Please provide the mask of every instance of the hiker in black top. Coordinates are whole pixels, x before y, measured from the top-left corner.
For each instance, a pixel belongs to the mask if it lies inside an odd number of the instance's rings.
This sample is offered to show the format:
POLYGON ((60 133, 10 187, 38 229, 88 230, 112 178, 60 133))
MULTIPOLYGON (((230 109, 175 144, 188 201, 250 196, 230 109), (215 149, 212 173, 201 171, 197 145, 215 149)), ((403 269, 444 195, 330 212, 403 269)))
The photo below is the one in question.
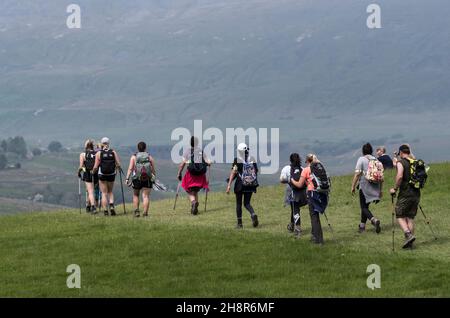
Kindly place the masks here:
POLYGON ((95 157, 96 153, 94 149, 94 141, 88 139, 85 143, 85 151, 80 154, 79 158, 79 162, 78 177, 82 179, 85 182, 87 194, 86 207, 86 212, 95 214, 97 213, 96 208, 97 203, 95 197, 95 187, 98 183, 98 174, 93 171, 95 163, 95 157))
POLYGON ((101 151, 97 152, 96 157, 94 169, 95 172, 98 172, 99 178, 100 190, 102 194, 101 201, 105 216, 109 215, 114 216, 116 215, 114 205, 114 197, 113 190, 116 172, 121 167, 119 155, 114 150, 110 149, 110 142, 108 138, 104 137, 101 141, 102 147, 101 151), (109 207, 109 213, 107 212, 109 207))
POLYGON ((287 181, 283 180, 282 183, 288 183, 289 188, 288 193, 288 198, 287 199, 290 205, 291 209, 291 220, 287 227, 289 232, 293 232, 298 238, 301 233, 301 227, 300 208, 308 204, 306 192, 306 186, 299 188, 290 182, 291 177, 296 181, 300 180, 302 170, 301 163, 301 159, 298 153, 292 153, 290 156, 290 170, 289 175, 287 181))
POLYGON ((142 192, 142 198, 144 210, 143 217, 149 216, 148 215, 150 200, 150 195, 156 173, 154 159, 147 152, 147 148, 146 143, 142 141, 138 143, 137 148, 138 152, 131 157, 126 178, 126 184, 133 187, 133 205, 135 210, 134 212, 135 218, 140 216, 139 204, 140 206, 139 197, 141 190, 142 192))
POLYGON ((394 164, 393 161, 390 156, 386 154, 386 148, 383 146, 376 148, 377 159, 383 164, 384 169, 392 169, 394 168, 394 164))
POLYGON ((230 175, 228 179, 228 183, 226 193, 229 194, 231 189, 231 184, 235 179, 234 191, 236 198, 236 204, 237 226, 238 229, 242 228, 242 198, 244 202, 244 206, 249 212, 251 216, 253 226, 257 227, 259 223, 258 218, 250 202, 253 193, 256 193, 256 189, 258 186, 256 176, 258 170, 256 160, 252 157, 249 158, 249 149, 246 144, 242 143, 238 145, 238 157, 234 159, 230 175))
POLYGON ((405 235, 405 242, 402 248, 407 248, 412 247, 413 243, 416 239, 414 235, 414 219, 416 215, 420 201, 420 195, 421 197, 420 189, 411 186, 410 181, 411 174, 410 169, 410 160, 413 159, 409 145, 401 145, 398 152, 398 157, 396 161, 397 174, 395 180, 395 186, 390 191, 391 195, 394 197, 399 190, 395 210, 397 220, 405 235))

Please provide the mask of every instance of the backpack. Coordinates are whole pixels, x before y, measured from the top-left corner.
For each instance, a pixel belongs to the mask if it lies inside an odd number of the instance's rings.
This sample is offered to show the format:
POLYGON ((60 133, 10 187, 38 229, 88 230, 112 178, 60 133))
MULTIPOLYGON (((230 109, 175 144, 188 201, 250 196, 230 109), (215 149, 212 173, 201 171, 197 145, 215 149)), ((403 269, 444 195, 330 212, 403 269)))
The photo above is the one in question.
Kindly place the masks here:
POLYGON ((315 191, 320 192, 327 193, 330 191, 331 185, 331 181, 327 174, 325 169, 322 163, 312 163, 310 166, 311 172, 311 176, 315 191))
MULTIPOLYGON (((289 185, 291 189, 291 193, 290 196, 291 201, 297 201, 294 199, 298 199, 299 206, 302 207, 307 205, 308 201, 306 191, 307 187, 305 184, 302 188, 298 188, 294 185, 289 182, 289 185)), ((299 169, 300 176, 304 168, 300 167, 291 167, 290 170, 290 176, 294 176, 295 169, 299 169)))
POLYGON ((85 153, 85 160, 84 165, 87 171, 92 171, 95 165, 95 160, 96 152, 93 150, 87 150, 85 153))
POLYGON ((133 178, 135 180, 143 181, 152 180, 153 178, 152 169, 152 165, 150 160, 150 156, 148 153, 144 152, 139 152, 135 154, 136 158, 136 161, 134 173, 133 178))
POLYGON ((242 182, 242 185, 248 187, 257 187, 258 185, 257 174, 255 166, 253 162, 250 163, 246 161, 243 162, 243 167, 242 174, 238 174, 242 182))
POLYGON ((201 150, 200 153, 202 158, 202 162, 199 163, 194 161, 194 149, 191 149, 191 159, 187 169, 192 175, 196 175, 197 176, 205 174, 207 171, 208 166, 204 160, 203 156, 203 152, 201 150))
POLYGON ((384 167, 382 163, 377 159, 373 157, 369 158, 370 157, 367 157, 368 161, 368 168, 365 174, 365 177, 368 182, 376 184, 382 183, 384 180, 384 167))
POLYGON ((102 150, 101 152, 100 159, 101 157, 100 169, 101 169, 99 174, 104 175, 114 175, 116 171, 116 162, 113 150, 109 149, 107 150, 102 150))
POLYGON ((412 187, 416 189, 420 189, 424 188, 425 185, 427 180, 428 175, 427 174, 427 168, 424 161, 420 159, 417 159, 419 160, 409 158, 408 160, 410 164, 410 176, 409 183, 412 187))

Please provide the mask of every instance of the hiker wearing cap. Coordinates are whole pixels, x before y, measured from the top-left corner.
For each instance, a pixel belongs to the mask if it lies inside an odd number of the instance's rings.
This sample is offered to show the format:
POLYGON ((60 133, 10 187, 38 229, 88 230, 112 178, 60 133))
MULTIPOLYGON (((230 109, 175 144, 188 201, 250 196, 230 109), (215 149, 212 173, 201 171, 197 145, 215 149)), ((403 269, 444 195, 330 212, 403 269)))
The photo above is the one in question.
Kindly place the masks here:
POLYGON ((403 248, 407 248, 411 247, 416 238, 414 235, 414 219, 417 214, 417 212, 421 196, 420 187, 411 186, 411 160, 415 159, 411 154, 411 149, 407 144, 399 146, 397 162, 396 164, 397 172, 395 180, 395 186, 390 191, 391 195, 394 196, 398 193, 395 208, 395 212, 398 223, 403 231, 404 232, 405 240, 403 248))
POLYGON ((314 154, 308 154, 305 161, 307 166, 303 169, 299 181, 296 181, 291 175, 291 183, 295 185, 297 188, 301 188, 307 185, 307 193, 309 209, 311 221, 311 242, 318 244, 323 244, 323 233, 320 220, 320 214, 324 214, 328 203, 328 193, 330 186, 330 180, 322 164, 314 154))
POLYGON ((96 214, 97 213, 96 209, 95 188, 98 184, 98 174, 94 173, 94 169, 96 152, 94 149, 94 141, 88 139, 85 143, 85 148, 84 152, 80 153, 79 158, 79 166, 78 175, 85 183, 87 192, 86 211, 88 213, 96 214))
POLYGON ((374 227, 377 234, 379 234, 381 230, 380 220, 379 220, 373 215, 369 209, 370 203, 379 203, 382 197, 382 187, 384 179, 383 176, 383 164, 376 158, 372 155, 373 149, 370 143, 365 143, 362 148, 362 155, 358 160, 356 165, 355 172, 352 183, 351 192, 354 195, 358 186, 359 190, 359 197, 361 214, 361 218, 358 230, 359 233, 363 233, 366 228, 366 223, 368 219, 374 227))
POLYGON ((114 205, 114 197, 113 190, 115 179, 116 174, 116 170, 121 167, 119 155, 115 151, 110 148, 110 141, 107 137, 101 138, 101 143, 102 147, 101 151, 97 152, 95 162, 94 171, 98 172, 100 188, 102 195, 101 201, 105 216, 109 215, 114 216, 116 215, 114 205), (109 207, 109 213, 107 212, 109 207))
POLYGON ((237 150, 237 156, 234 160, 228 181, 226 193, 230 194, 231 184, 235 180, 234 191, 236 199, 237 228, 240 229, 243 227, 242 222, 242 202, 244 206, 250 214, 253 227, 257 227, 259 224, 258 218, 251 204, 252 193, 256 193, 256 190, 259 185, 257 179, 258 168, 255 159, 249 156, 249 147, 244 143, 239 143, 237 150))
POLYGON ((295 180, 295 181, 299 181, 303 169, 301 165, 301 158, 298 153, 292 153, 290 156, 290 165, 283 168, 280 178, 281 183, 287 183, 287 188, 285 201, 291 206, 290 222, 287 227, 289 232, 293 232, 298 238, 301 234, 301 227, 300 208, 308 204, 306 192, 306 187, 301 188, 297 188, 294 184, 290 182, 291 178, 295 180))
POLYGON ((180 164, 178 169, 177 178, 181 183, 182 188, 187 192, 191 207, 191 215, 198 215, 198 207, 199 205, 198 194, 201 189, 209 190, 209 180, 207 180, 206 174, 208 167, 211 164, 206 156, 203 152, 203 150, 198 147, 198 138, 191 136, 190 144, 190 148, 184 153, 182 162, 180 164), (183 170, 187 164, 187 170, 183 178, 182 176, 183 170))
POLYGON ((376 149, 377 158, 383 165, 384 169, 392 169, 394 166, 392 158, 388 155, 386 153, 386 148, 383 146, 381 146, 376 149))
POLYGON ((148 213, 150 201, 150 194, 156 174, 154 160, 147 151, 146 143, 141 141, 137 145, 138 152, 131 157, 126 177, 126 184, 133 187, 133 204, 135 209, 134 213, 135 217, 140 217, 140 212, 139 207, 140 203, 139 196, 142 190, 143 209, 144 211, 143 215, 144 217, 148 216, 148 213))

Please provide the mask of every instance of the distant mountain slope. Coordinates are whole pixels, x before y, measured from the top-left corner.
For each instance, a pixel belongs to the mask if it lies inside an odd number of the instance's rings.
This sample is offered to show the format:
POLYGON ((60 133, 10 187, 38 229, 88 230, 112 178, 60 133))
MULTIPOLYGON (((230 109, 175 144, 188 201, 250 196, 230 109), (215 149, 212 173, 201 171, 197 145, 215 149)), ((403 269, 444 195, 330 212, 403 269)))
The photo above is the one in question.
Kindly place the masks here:
POLYGON ((21 134, 46 142, 54 136, 71 145, 88 136, 110 135, 117 143, 128 144, 143 136, 156 143, 168 144, 171 130, 181 125, 191 127, 193 118, 204 119, 207 126, 232 127, 239 125, 263 127, 281 127, 282 139, 303 140, 313 128, 316 138, 340 142, 346 138, 368 138, 376 129, 383 138, 400 132, 412 139, 420 136, 448 138, 447 119, 450 114, 450 60, 448 54, 450 47, 450 3, 446 0, 421 1, 381 0, 376 2, 382 6, 382 30, 369 30, 366 26, 366 8, 370 1, 350 0, 332 1, 294 0, 189 0, 177 1, 147 0, 125 1, 76 1, 82 7, 82 30, 68 30, 65 25, 65 4, 52 1, 43 2, 3 0, 0 7, 0 134, 21 134), (398 120, 396 114, 402 114, 406 119, 398 120), (413 123, 413 130, 405 123, 413 123))

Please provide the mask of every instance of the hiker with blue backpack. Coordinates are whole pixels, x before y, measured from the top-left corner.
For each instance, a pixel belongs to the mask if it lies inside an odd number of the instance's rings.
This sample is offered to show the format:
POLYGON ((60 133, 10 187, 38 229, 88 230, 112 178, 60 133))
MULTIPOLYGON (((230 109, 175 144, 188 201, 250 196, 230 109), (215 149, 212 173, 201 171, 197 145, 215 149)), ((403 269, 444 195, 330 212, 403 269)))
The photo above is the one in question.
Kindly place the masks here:
POLYGON ((142 141, 137 144, 137 152, 131 156, 126 178, 126 185, 133 187, 133 195, 134 217, 140 217, 140 201, 139 197, 142 191, 143 211, 143 216, 147 218, 150 204, 150 196, 151 190, 155 181, 156 175, 155 165, 153 157, 147 152, 147 146, 145 142, 142 141))
POLYGON ((369 209, 370 203, 379 203, 382 197, 382 187, 384 180, 384 166, 378 159, 373 156, 373 149, 371 143, 365 143, 362 148, 362 155, 358 160, 356 165, 355 172, 352 183, 351 192, 354 196, 358 186, 359 190, 359 195, 361 214, 361 218, 358 230, 359 233, 363 233, 366 229, 366 222, 369 220, 374 227, 377 234, 381 232, 380 220, 375 217, 369 209))
POLYGON ((209 181, 207 178, 206 174, 211 163, 203 152, 203 150, 198 147, 198 138, 191 135, 190 148, 184 153, 182 162, 180 164, 178 169, 177 178, 181 183, 181 187, 186 191, 191 205, 191 209, 190 213, 197 216, 199 203, 198 194, 200 190, 205 189, 205 191, 209 191, 209 181), (187 166, 187 170, 183 178, 182 174, 185 166, 187 166))
POLYGON ((295 186, 300 189, 306 185, 307 187, 307 193, 309 209, 311 221, 311 242, 317 244, 323 245, 323 233, 320 220, 320 214, 325 214, 325 211, 328 204, 329 193, 331 186, 331 181, 323 165, 314 154, 308 154, 305 161, 307 166, 304 168, 298 181, 291 176, 291 183, 295 186))
POLYGON ((298 238, 301 234, 301 225, 300 208, 308 204, 306 192, 306 185, 301 188, 296 187, 290 180, 293 179, 298 182, 300 179, 303 168, 301 165, 301 156, 297 153, 292 153, 290 156, 290 165, 283 168, 280 177, 280 182, 283 184, 287 184, 285 202, 289 204, 291 209, 290 222, 287 227, 288 231, 293 233, 298 238))
POLYGON ((257 186, 259 186, 257 178, 258 169, 256 161, 254 158, 249 156, 249 147, 244 143, 240 143, 237 148, 237 156, 234 160, 228 181, 226 192, 228 194, 230 193, 232 181, 235 181, 234 190, 236 201, 237 229, 243 229, 242 218, 242 202, 250 214, 253 227, 257 227, 259 223, 258 217, 255 212, 251 204, 252 193, 256 193, 257 186))

